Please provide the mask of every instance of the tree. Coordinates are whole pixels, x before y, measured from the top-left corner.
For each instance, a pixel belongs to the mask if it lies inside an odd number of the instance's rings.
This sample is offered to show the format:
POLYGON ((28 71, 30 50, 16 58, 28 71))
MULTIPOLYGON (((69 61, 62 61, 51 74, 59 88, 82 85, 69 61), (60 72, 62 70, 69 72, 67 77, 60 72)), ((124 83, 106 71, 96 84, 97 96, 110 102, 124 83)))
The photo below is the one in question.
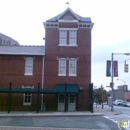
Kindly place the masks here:
MULTIPOLYGON (((96 102, 96 105, 97 103, 102 104, 102 110, 103 108, 103 102, 106 102, 107 100, 107 93, 105 89, 104 89, 102 85, 101 84, 100 88, 98 88, 94 89, 94 102, 96 102)), ((95 106, 97 107, 97 105, 95 106)))

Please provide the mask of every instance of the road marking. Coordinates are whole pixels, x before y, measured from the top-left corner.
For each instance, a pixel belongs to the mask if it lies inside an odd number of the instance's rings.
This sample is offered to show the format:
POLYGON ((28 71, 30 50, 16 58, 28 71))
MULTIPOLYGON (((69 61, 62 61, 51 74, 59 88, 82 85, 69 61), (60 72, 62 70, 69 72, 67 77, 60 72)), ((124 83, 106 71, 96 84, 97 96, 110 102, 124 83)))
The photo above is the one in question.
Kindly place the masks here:
POLYGON ((107 125, 100 121, 98 121, 94 122, 102 129, 100 130, 111 130, 107 125))
POLYGON ((109 118, 111 117, 104 116, 103 117, 110 120, 115 123, 117 123, 119 122, 114 119, 109 118))
POLYGON ((111 119, 107 116, 102 116, 108 119, 111 119))

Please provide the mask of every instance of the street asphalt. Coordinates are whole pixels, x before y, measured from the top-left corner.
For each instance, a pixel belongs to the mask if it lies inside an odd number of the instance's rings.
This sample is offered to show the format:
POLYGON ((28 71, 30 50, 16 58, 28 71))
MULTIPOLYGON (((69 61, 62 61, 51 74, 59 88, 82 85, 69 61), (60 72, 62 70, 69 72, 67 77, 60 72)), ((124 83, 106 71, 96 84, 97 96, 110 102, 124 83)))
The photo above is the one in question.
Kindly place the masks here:
POLYGON ((94 107, 94 113, 88 112, 65 112, 67 113, 61 112, 42 112, 38 113, 34 112, 13 112, 9 113, 5 112, 0 112, 0 130, 119 130, 117 123, 115 123, 112 121, 106 118, 104 118, 104 116, 111 115, 116 115, 122 113, 119 111, 113 111, 103 108, 105 109, 101 109, 101 107, 94 107))

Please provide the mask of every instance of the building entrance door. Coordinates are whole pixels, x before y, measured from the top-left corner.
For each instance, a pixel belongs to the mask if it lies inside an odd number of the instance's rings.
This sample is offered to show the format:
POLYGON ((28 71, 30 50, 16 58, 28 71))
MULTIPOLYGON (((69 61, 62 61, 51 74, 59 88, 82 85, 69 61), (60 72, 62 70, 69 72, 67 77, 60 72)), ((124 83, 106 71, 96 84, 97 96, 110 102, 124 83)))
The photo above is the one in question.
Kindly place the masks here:
POLYGON ((59 94, 58 97, 58 111, 64 111, 65 109, 65 95, 63 94, 59 94))
POLYGON ((68 111, 76 111, 76 95, 74 94, 69 94, 68 97, 69 95, 68 100, 68 111))

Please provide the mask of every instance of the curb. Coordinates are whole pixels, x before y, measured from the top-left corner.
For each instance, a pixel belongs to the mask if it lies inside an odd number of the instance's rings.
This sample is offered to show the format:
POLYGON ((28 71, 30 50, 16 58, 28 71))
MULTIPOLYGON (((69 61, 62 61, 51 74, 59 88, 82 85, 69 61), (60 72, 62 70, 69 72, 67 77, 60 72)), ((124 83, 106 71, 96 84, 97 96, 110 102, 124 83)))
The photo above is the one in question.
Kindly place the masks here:
POLYGON ((60 117, 58 116, 62 117, 60 116, 64 117, 69 116, 74 117, 78 116, 76 117, 81 116, 102 116, 105 114, 101 113, 48 113, 50 114, 43 113, 45 114, 41 113, 24 113, 26 114, 22 113, 8 113, 6 114, 0 114, 0 117, 34 117, 32 116, 39 117, 60 117))

